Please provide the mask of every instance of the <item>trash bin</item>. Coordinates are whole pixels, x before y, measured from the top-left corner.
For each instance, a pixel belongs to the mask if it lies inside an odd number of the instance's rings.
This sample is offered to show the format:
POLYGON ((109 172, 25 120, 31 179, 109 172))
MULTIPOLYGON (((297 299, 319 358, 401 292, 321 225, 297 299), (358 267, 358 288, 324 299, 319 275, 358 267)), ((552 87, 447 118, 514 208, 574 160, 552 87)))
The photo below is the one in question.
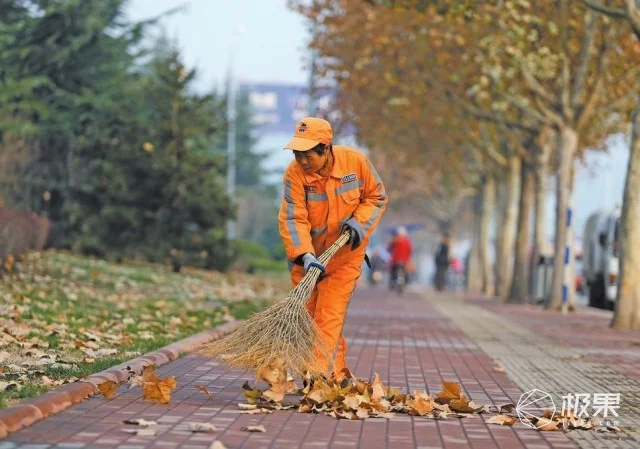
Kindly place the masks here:
POLYGON ((541 255, 538 258, 533 275, 532 290, 532 299, 536 302, 544 302, 549 295, 551 287, 553 267, 553 257, 541 255))

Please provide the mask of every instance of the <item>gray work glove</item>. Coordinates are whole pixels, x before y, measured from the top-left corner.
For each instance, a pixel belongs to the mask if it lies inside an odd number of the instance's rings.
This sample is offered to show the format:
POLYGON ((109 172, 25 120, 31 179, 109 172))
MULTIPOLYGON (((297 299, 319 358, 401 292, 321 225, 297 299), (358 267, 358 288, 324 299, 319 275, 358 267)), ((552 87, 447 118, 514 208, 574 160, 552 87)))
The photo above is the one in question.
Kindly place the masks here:
POLYGON ((343 224, 341 231, 342 234, 346 231, 349 231, 350 237, 347 243, 351 243, 351 249, 353 250, 357 249, 360 245, 362 241, 364 233, 359 223, 352 217, 343 224))
POLYGON ((306 253, 302 258, 304 266, 305 274, 311 267, 315 267, 317 268, 323 273, 325 273, 325 269, 324 265, 322 265, 312 253, 306 253))

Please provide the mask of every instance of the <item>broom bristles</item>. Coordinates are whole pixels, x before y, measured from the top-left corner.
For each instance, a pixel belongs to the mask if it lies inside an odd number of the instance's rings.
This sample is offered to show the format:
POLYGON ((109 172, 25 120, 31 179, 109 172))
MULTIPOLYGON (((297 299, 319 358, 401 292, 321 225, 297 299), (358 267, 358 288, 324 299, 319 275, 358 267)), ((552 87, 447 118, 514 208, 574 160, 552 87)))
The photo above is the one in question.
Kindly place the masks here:
MULTIPOLYGON (((218 340, 206 344, 197 352, 208 357, 218 357, 231 367, 254 371, 269 365, 282 364, 293 374, 302 375, 308 373, 312 375, 325 374, 327 369, 326 362, 331 366, 333 349, 329 347, 305 305, 310 296, 321 273, 319 269, 312 267, 305 275, 302 280, 289 294, 285 299, 276 303, 267 309, 250 317, 239 325, 235 330, 218 340)), ((345 233, 317 259, 325 265, 331 258, 349 239, 349 233, 345 233)))

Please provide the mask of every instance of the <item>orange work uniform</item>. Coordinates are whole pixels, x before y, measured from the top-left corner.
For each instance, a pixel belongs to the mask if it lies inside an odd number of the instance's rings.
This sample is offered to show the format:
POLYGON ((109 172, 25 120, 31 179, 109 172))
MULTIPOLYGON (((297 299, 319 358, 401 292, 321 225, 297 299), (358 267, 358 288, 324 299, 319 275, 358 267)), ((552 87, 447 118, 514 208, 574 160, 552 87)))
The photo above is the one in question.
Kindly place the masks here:
POLYGON ((284 196, 279 213, 279 228, 288 259, 292 265, 291 278, 294 286, 298 284, 305 274, 303 266, 292 263, 307 252, 318 256, 339 237, 342 226, 351 218, 350 225, 361 226, 356 230, 362 237, 360 246, 353 251, 350 244, 341 248, 326 266, 325 275, 318 283, 307 306, 328 346, 327 350, 335 359, 332 369, 333 373, 339 373, 346 365, 346 342, 342 332, 347 307, 361 270, 367 244, 381 217, 388 199, 381 179, 368 158, 362 153, 344 146, 333 146, 333 166, 329 175, 324 177, 316 173, 306 173, 295 160, 287 168, 284 178, 284 196))

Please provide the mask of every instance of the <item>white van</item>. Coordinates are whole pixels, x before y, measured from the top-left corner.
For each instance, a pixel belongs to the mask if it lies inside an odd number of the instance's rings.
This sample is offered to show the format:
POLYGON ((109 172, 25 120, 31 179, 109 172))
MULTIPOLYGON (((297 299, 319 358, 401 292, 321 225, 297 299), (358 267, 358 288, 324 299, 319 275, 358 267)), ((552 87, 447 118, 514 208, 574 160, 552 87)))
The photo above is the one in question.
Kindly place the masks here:
POLYGON ((617 293, 619 270, 619 243, 620 209, 610 211, 602 210, 594 213, 589 217, 586 223, 583 238, 583 273, 588 287, 589 305, 593 307, 608 308, 613 309, 617 293))

